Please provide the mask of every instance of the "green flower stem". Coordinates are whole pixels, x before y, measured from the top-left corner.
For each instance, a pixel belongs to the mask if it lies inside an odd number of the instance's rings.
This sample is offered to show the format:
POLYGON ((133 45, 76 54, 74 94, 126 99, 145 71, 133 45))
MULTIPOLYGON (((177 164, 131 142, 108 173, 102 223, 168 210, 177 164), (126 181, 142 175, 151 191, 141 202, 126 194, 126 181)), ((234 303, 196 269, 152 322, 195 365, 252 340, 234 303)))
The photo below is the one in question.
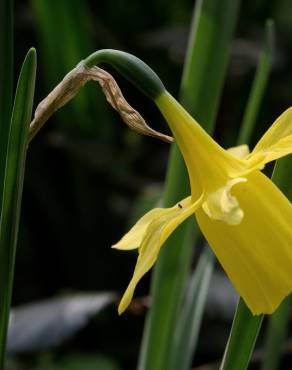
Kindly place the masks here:
POLYGON ((0 25, 0 205, 3 191, 2 185, 3 181, 5 164, 5 160, 9 131, 9 129, 12 107, 13 71, 13 0, 0 0, 0 7, 1 20, 0 25))
POLYGON ((0 370, 4 370, 5 359, 6 337, 9 317, 14 271, 15 256, 19 221, 21 199, 25 164, 26 152, 28 141, 28 132, 32 109, 34 92, 36 68, 36 52, 32 48, 28 53, 23 64, 17 86, 9 134, 7 155, 5 158, 6 168, 3 187, 4 191, 0 211, 0 311, 0 370))
MULTIPOLYGON (((236 22, 239 5, 239 1, 224 0, 219 3, 211 0, 197 2, 192 25, 186 61, 181 88, 181 102, 188 111, 195 116, 210 134, 213 130, 219 100, 223 85, 231 40, 236 22)), ((139 370, 160 370, 171 369, 173 365, 170 354, 181 357, 185 355, 188 359, 195 349, 189 346, 185 347, 178 346, 174 339, 179 324, 178 319, 189 271, 194 243, 200 233, 192 220, 184 223, 169 239, 161 251, 153 276, 151 291, 153 302, 152 306, 147 316, 139 363, 139 370)), ((179 200, 189 194, 188 176, 180 153, 175 143, 171 149, 164 196, 164 206, 172 205, 179 200)), ((193 328, 197 333, 191 333, 194 337, 198 334, 201 316, 197 315, 197 326, 193 328)), ((189 325, 192 321, 192 315, 196 315, 198 306, 197 305, 189 316, 189 325)), ((211 260, 207 261, 212 264, 211 260)))
POLYGON ((102 49, 92 54, 83 61, 84 65, 89 68, 90 68, 97 64, 106 63, 111 65, 128 80, 132 83, 143 93, 151 99, 154 100, 166 89, 157 74, 145 63, 141 60, 133 55, 119 50, 109 49, 102 49))
MULTIPOLYGON (((263 315, 253 316, 243 300, 240 298, 234 318, 230 335, 221 365, 220 370, 233 370, 236 365, 236 370, 244 370, 247 368, 263 319, 263 315)), ((268 78, 271 70, 274 46, 274 30, 272 21, 266 22, 265 42, 265 46, 262 52, 250 94, 244 117, 245 117, 239 136, 238 144, 249 142, 255 125, 257 116, 268 78)))

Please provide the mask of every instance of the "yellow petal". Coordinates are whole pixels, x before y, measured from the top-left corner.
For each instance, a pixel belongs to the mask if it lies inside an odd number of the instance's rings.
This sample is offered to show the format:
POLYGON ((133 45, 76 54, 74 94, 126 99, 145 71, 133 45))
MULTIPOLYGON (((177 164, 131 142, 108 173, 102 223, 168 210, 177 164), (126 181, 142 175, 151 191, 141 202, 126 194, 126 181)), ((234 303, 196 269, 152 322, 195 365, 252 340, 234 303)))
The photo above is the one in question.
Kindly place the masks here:
POLYGON ((264 175, 257 170, 247 176, 248 182, 236 185, 233 189, 233 193, 237 198, 244 212, 245 216, 239 225, 229 225, 221 221, 211 220, 201 208, 195 213, 202 231, 227 274, 253 314, 272 313, 282 301, 292 290, 292 246, 291 242, 292 238, 292 206, 288 200, 272 182, 264 175))
POLYGON ((143 239, 145 235, 147 228, 152 221, 160 216, 162 208, 154 208, 147 213, 131 228, 129 232, 125 234, 119 242, 111 247, 115 249, 126 250, 130 250, 135 249, 140 247, 143 239))
POLYGON ((255 167, 256 166, 263 165, 269 162, 292 153, 292 106, 279 117, 267 131, 259 141, 247 159, 251 166, 255 167))
POLYGON ((120 315, 128 306, 132 299, 134 291, 138 282, 153 266, 157 258, 162 245, 173 231, 187 218, 194 213, 201 203, 204 196, 201 196, 196 202, 192 202, 191 196, 185 199, 171 208, 162 208, 154 210, 152 221, 148 225, 146 232, 144 230, 138 257, 133 276, 123 296, 118 309, 120 315))
POLYGON ((202 205, 202 207, 205 212, 211 219, 224 221, 228 224, 233 225, 238 225, 242 220, 244 213, 236 197, 231 194, 231 190, 233 186, 241 182, 247 182, 246 178, 234 178, 236 179, 229 180, 226 185, 220 188, 216 191, 212 193, 207 196, 205 201, 202 205))

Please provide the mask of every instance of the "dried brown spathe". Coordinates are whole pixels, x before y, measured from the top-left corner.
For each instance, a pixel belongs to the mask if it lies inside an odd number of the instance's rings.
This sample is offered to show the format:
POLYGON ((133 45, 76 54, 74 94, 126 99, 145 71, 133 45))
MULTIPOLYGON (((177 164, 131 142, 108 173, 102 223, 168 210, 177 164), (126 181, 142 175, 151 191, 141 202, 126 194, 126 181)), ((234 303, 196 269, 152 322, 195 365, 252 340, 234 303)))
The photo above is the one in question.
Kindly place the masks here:
POLYGON ((114 79, 109 73, 98 67, 87 68, 81 62, 71 71, 63 79, 37 107, 34 118, 30 125, 29 138, 30 142, 44 124, 51 116, 55 112, 72 99, 79 91, 82 86, 88 81, 93 80, 98 82, 102 88, 108 102, 120 115, 124 122, 132 129, 142 134, 155 137, 167 142, 172 142, 174 138, 160 133, 152 129, 148 126, 143 118, 125 99, 119 87, 114 79))

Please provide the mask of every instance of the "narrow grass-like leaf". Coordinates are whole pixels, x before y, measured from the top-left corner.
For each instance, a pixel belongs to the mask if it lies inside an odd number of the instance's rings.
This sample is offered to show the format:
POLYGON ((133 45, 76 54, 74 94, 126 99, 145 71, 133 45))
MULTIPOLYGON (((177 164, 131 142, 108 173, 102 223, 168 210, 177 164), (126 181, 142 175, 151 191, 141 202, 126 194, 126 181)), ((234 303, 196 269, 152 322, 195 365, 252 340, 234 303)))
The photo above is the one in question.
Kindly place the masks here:
POLYGON ((28 53, 23 64, 17 86, 12 116, 9 137, 4 178, 4 189, 2 202, 0 212, 0 369, 4 370, 6 338, 10 307, 13 281, 15 256, 19 221, 21 199, 23 182, 28 135, 28 130, 31 116, 33 101, 35 81, 36 65, 36 52, 32 48, 28 53))
POLYGON ((196 346, 201 325, 202 317, 208 292, 208 289, 214 266, 214 255, 209 247, 206 247, 201 254, 196 268, 193 274, 189 288, 188 296, 184 305, 184 309, 181 314, 175 338, 175 351, 170 354, 171 360, 169 364, 170 366, 169 370, 190 370, 193 356, 196 346))
POLYGON ((261 53, 255 76, 244 114, 242 125, 238 138, 238 144, 244 144, 250 142, 251 136, 253 132, 255 122, 259 111, 272 65, 272 61, 274 44, 275 33, 274 28, 274 24, 272 20, 267 20, 265 28, 265 36, 264 47, 261 53))
MULTIPOLYGON (((243 370, 247 368, 263 319, 263 315, 253 316, 243 300, 240 298, 234 318, 230 335, 221 365, 220 370, 233 370, 235 365, 237 370, 243 370)), ((244 121, 239 136, 238 143, 249 143, 255 125, 257 116, 268 78, 271 70, 274 46, 274 30, 272 21, 266 22, 265 42, 265 46, 262 52, 257 69, 255 78, 252 87, 244 116, 244 121)))
POLYGON ((90 40, 90 36, 86 33, 87 22, 86 7, 87 1, 79 0, 74 0, 74 6, 66 0, 62 0, 53 3, 49 0, 31 0, 31 5, 35 15, 37 24, 40 34, 42 51, 44 54, 43 59, 46 69, 46 76, 51 83, 56 84, 70 70, 80 61, 82 57, 91 51, 92 47, 90 40))
MULTIPOLYGON (((213 130, 215 118, 224 80, 229 53, 229 49, 237 17, 239 5, 239 0, 225 0, 218 2, 211 0, 204 0, 196 3, 186 61, 181 88, 181 101, 188 111, 195 116, 210 134, 213 130)), ((170 368, 170 358, 169 354, 175 352, 174 334, 176 327, 188 276, 194 241, 193 235, 198 233, 192 220, 185 223, 171 236, 162 250, 153 275, 151 291, 153 302, 147 318, 139 362, 139 370, 161 370, 170 368)), ((177 146, 173 144, 170 157, 164 197, 164 205, 169 206, 186 196, 189 192, 188 178, 183 160, 177 146)))
MULTIPOLYGON (((73 68, 84 56, 92 50, 88 47, 88 40, 83 33, 79 22, 75 22, 74 12, 79 10, 80 18, 82 18, 83 12, 82 2, 78 0, 74 2, 74 6, 69 2, 65 0, 61 0, 53 3, 49 0, 32 0, 31 4, 35 14, 40 36, 42 41, 40 45, 43 58, 42 60, 46 69, 46 76, 48 84, 55 84, 61 80, 67 72, 73 68), (83 38, 83 44, 78 41, 83 38)), ((77 117, 77 123, 84 125, 86 120, 86 116, 84 110, 87 98, 84 94, 80 94, 77 100, 72 101, 70 109, 73 116, 69 117, 70 111, 66 112, 67 118, 71 124, 72 117, 77 117), (85 120, 80 118, 85 115, 85 120)))
MULTIPOLYGON (((51 88, 59 82, 83 57, 91 52, 95 49, 95 44, 89 31, 91 23, 89 7, 87 0, 74 0, 74 7, 71 2, 66 0, 60 0, 56 2, 49 0, 31 0, 31 5, 35 15, 40 37, 40 44, 42 55, 42 62, 46 70, 46 77, 49 88, 51 88)), ((108 135, 110 130, 109 125, 96 124, 96 120, 91 117, 104 118, 108 111, 105 107, 106 103, 99 89, 92 86, 86 86, 70 104, 70 108, 57 112, 60 118, 60 124, 68 130, 82 130, 94 130, 97 134, 97 138, 104 134, 108 135), (100 102, 96 105, 96 99, 100 102)))
POLYGON ((13 0, 2 0, 0 3, 0 13, 1 17, 0 28, 0 203, 2 197, 3 187, 2 189, 5 163, 5 158, 7 147, 12 107, 13 72, 13 0))

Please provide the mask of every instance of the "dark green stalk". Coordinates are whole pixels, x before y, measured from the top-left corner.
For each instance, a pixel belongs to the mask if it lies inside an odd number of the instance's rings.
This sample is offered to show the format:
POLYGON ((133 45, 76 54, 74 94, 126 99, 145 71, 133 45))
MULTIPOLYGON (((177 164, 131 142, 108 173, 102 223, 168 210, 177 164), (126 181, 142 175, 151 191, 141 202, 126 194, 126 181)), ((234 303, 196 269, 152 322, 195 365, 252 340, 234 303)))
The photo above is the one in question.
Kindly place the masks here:
MULTIPOLYGON (((181 86, 180 100, 182 104, 201 124, 211 135, 214 125, 225 76, 231 42, 236 22, 240 1, 226 0, 219 2, 207 0, 197 2, 194 13, 188 48, 181 86)), ((171 353, 175 356, 185 356, 189 359, 195 348, 177 346, 174 337, 180 325, 179 319, 182 306, 182 301, 187 283, 194 245, 199 235, 198 229, 193 220, 190 220, 181 225, 169 239, 161 251, 152 279, 151 293, 153 301, 152 306, 148 313, 139 362, 139 370, 168 370, 173 366, 171 353)), ((164 206, 172 205, 189 194, 189 185, 187 172, 178 147, 174 144, 171 149, 164 195, 164 206)), ((197 311, 198 306, 193 309, 193 315, 199 319, 194 329, 198 331, 193 333, 193 345, 195 345, 195 338, 199 331, 201 318, 197 311)), ((212 265, 212 258, 208 262, 212 265)))
POLYGON ((1 19, 0 26, 0 205, 1 201, 3 188, 2 188, 4 172, 6 149, 7 151, 7 146, 12 107, 13 74, 13 0, 0 0, 0 15, 1 19))
MULTIPOLYGON (((225 57, 217 59, 219 69, 219 73, 210 67, 210 61, 209 57, 214 51, 215 34, 217 27, 213 28, 210 26, 207 8, 216 19, 216 7, 212 8, 213 4, 199 2, 194 10, 192 25, 189 40, 185 65, 182 78, 180 99, 183 105, 195 116, 199 113, 203 123, 205 119, 205 127, 207 131, 212 132, 214 127, 214 116, 217 110, 219 92, 222 87, 224 72, 220 74, 220 71, 224 71, 228 54, 228 47, 232 34, 233 21, 235 25, 235 20, 239 5, 235 3, 233 10, 230 3, 227 8, 231 13, 230 24, 226 24, 227 29, 220 36, 217 40, 225 54, 225 57), (206 106, 200 111, 199 104, 203 102, 207 97, 205 95, 209 97, 211 102, 214 102, 214 109, 208 110, 206 106), (203 89, 203 85, 210 86, 214 85, 214 89, 203 89), (214 97, 209 96, 214 93, 214 97), (211 73, 208 73, 208 68, 211 73), (204 72, 201 70, 205 68, 204 72)), ((189 292, 190 296, 185 308, 181 314, 177 323, 174 348, 168 364, 169 370, 178 368, 188 370, 191 364, 200 330, 203 311, 207 294, 208 286, 213 268, 214 262, 214 256, 212 252, 208 250, 204 250, 199 260, 198 267, 193 274, 192 281, 198 283, 196 287, 193 291, 189 292), (203 269, 199 268, 204 265, 203 269)), ((197 226, 193 231, 193 244, 198 238, 199 234, 197 226)), ((217 18, 218 23, 218 27, 222 26, 224 16, 221 12, 221 16, 217 18)), ((177 152, 177 162, 182 159, 175 144, 172 149, 177 152)), ((182 250, 192 247, 189 241, 189 247, 185 242, 182 250)), ((185 263, 186 268, 189 263, 185 263)), ((185 230, 190 233, 191 230, 185 230)), ((193 227, 192 223, 189 227, 193 227)))
POLYGON ((88 68, 90 68, 97 64, 106 63, 111 65, 128 80, 132 83, 143 93, 151 99, 154 100, 166 89, 157 74, 145 63, 141 60, 133 55, 122 51, 110 49, 104 49, 96 52, 87 57, 83 62, 88 68))
MULTIPOLYGON (((225 351, 220 370, 233 370, 236 363, 236 370, 244 370, 247 368, 263 319, 263 315, 253 316, 241 297, 240 298, 234 318, 230 336, 225 351)), ((261 102, 269 75, 271 70, 274 46, 274 30, 272 21, 266 22, 266 32, 265 45, 260 58, 255 77, 250 94, 244 117, 246 117, 240 131, 238 143, 249 143, 255 125, 261 102)))
POLYGON ((0 211, 0 306, 0 370, 4 370, 5 359, 6 337, 9 318, 14 270, 15 257, 19 220, 22 190, 25 164, 26 152, 28 141, 28 132, 31 116, 34 92, 36 65, 36 54, 33 48, 28 53, 23 64, 17 86, 12 116, 9 137, 7 155, 5 159, 6 167, 4 178, 3 195, 0 211))

